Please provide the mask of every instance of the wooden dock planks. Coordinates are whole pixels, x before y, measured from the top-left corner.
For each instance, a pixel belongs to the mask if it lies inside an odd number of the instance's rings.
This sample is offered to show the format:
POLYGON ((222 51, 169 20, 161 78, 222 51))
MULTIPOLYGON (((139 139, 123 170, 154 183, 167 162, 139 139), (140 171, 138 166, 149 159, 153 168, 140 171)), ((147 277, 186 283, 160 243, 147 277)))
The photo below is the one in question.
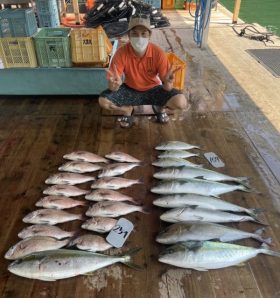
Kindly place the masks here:
MULTIPOLYGON (((280 260, 269 256, 260 255, 246 263, 243 267, 235 267, 205 272, 186 270, 162 264, 157 261, 158 254, 164 247, 155 242, 155 235, 167 224, 158 220, 162 210, 153 206, 152 201, 156 196, 148 191, 155 181, 152 176, 155 170, 150 164, 156 157, 155 145, 164 140, 181 140, 200 145, 206 151, 216 152, 224 161, 227 166, 220 170, 227 174, 252 176, 252 185, 262 192, 262 195, 248 194, 237 192, 222 196, 227 200, 248 207, 260 207, 266 209, 263 217, 269 225, 265 234, 272 237, 275 249, 280 249, 279 236, 279 216, 275 213, 268 189, 247 156, 253 149, 246 139, 246 134, 237 132, 241 128, 231 112, 214 112, 202 115, 191 112, 186 113, 184 120, 171 121, 166 125, 159 125, 147 116, 137 116, 135 126, 128 130, 121 129, 117 124, 114 116, 102 116, 96 101, 89 99, 69 99, 65 108, 65 98, 47 102, 48 109, 42 109, 46 99, 37 99, 37 109, 32 110, 32 115, 28 115, 28 98, 25 102, 26 106, 21 112, 21 116, 1 113, 1 121, 6 120, 7 126, 0 142, 9 143, 9 136, 17 140, 15 148, 16 152, 4 150, 0 158, 2 172, 0 187, 1 194, 0 205, 2 215, 0 219, 1 233, 1 255, 3 256, 9 247, 19 240, 16 234, 26 225, 21 220, 25 214, 36 209, 34 204, 42 195, 42 191, 45 187, 44 181, 49 174, 56 172, 57 168, 63 161, 62 155, 76 149, 88 150, 103 155, 114 150, 121 150, 144 160, 144 165, 127 172, 124 177, 135 179, 142 178, 145 184, 131 187, 122 191, 140 200, 151 210, 150 214, 135 213, 125 216, 135 224, 135 230, 129 238, 127 248, 138 246, 144 247, 135 258, 136 262, 145 265, 145 271, 135 271, 119 264, 102 269, 91 275, 62 280, 51 283, 20 278, 7 272, 8 261, 2 259, 0 263, 0 297, 7 297, 120 297, 193 297, 272 297, 279 292, 280 260), (68 114, 64 113, 72 103, 76 107, 68 114)), ((253 232, 259 225, 251 223, 240 223, 232 226, 253 232)), ((75 221, 61 225, 66 230, 80 229, 81 222, 75 221)), ((239 243, 257 247, 258 243, 252 240, 244 240, 239 243)), ((70 212, 79 213, 86 210, 76 207, 70 212)), ((206 160, 197 158, 192 161, 203 162, 209 168, 206 160)), ((89 184, 80 186, 86 188, 89 184)))

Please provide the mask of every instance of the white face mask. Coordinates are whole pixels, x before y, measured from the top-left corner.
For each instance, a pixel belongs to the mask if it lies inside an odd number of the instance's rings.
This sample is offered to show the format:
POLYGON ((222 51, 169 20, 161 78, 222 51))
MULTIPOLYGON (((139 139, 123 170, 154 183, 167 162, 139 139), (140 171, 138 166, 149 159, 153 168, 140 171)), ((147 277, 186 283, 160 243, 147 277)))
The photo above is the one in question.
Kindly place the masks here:
POLYGON ((149 42, 149 38, 139 37, 131 37, 130 40, 130 42, 133 48, 136 52, 141 54, 144 53, 147 47, 149 42))

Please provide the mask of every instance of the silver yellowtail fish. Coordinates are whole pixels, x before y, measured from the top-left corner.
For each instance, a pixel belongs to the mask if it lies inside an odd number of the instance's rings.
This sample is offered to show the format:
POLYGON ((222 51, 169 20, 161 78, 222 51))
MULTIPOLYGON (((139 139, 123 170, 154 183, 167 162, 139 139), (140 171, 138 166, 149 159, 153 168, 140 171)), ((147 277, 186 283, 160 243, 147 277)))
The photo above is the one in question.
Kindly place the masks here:
POLYGON ((195 148, 198 149, 201 147, 194 145, 179 141, 169 141, 161 143, 154 148, 157 150, 187 150, 195 148))
POLYGON ((104 156, 107 158, 116 161, 120 162, 124 162, 139 163, 142 161, 126 153, 121 152, 117 151, 115 151, 110 153, 109 153, 104 156))
POLYGON ((125 188, 131 186, 135 184, 141 184, 143 183, 141 179, 136 180, 123 178, 119 177, 104 177, 95 181, 91 186, 91 188, 96 189, 101 189, 99 188, 105 189, 109 189, 116 190, 121 188, 125 188))
POLYGON ((87 205, 87 202, 78 200, 75 200, 65 196, 46 196, 39 200, 35 205, 38 207, 48 208, 53 209, 66 209, 75 207, 79 206, 83 206, 87 205))
POLYGON ((18 237, 23 239, 35 236, 45 236, 60 239, 72 237, 74 236, 75 232, 71 232, 65 231, 60 228, 56 226, 39 224, 37 225, 32 225, 25 228, 20 232, 19 231, 18 237))
POLYGON ((97 203, 93 205, 86 211, 86 215, 90 217, 100 216, 101 217, 113 217, 113 218, 128 214, 134 212, 150 213, 142 206, 138 206, 121 202, 103 201, 97 203))
POLYGON ((72 197, 73 196, 79 196, 84 195, 90 192, 90 191, 79 188, 75 186, 67 185, 54 185, 47 188, 43 191, 43 194, 52 195, 59 195, 72 197))
POLYGON ((70 161, 65 163, 58 168, 59 171, 63 171, 77 173, 87 173, 96 171, 102 169, 102 165, 86 162, 70 161))
POLYGON ((100 233, 104 233, 108 232, 116 225, 117 219, 106 217, 94 217, 87 220, 87 221, 83 223, 81 227, 84 229, 97 232, 100 233))
POLYGON ((160 255, 159 260, 160 262, 183 268, 194 269, 200 271, 206 271, 210 269, 218 269, 238 265, 256 256, 261 253, 264 254, 280 257, 280 252, 272 251, 267 248, 265 244, 259 248, 249 247, 226 243, 206 241, 205 242, 193 241, 188 241, 186 242, 178 243, 168 248, 160 255))
POLYGON ((114 164, 109 164, 104 167, 103 169, 98 175, 99 178, 104 177, 110 177, 117 176, 121 175, 130 170, 140 165, 139 163, 112 163, 114 164))
POLYGON ((256 217, 261 210, 262 209, 254 208, 250 209, 234 204, 228 202, 214 197, 191 194, 183 194, 179 195, 169 195, 160 197, 153 201, 153 204, 160 207, 169 208, 179 208, 191 206, 196 206, 202 208, 213 210, 229 211, 234 212, 244 212, 248 214, 253 217, 256 217))
POLYGON ((107 242, 103 237, 96 235, 89 234, 85 234, 74 239, 69 242, 68 247, 75 246, 79 249, 84 250, 95 252, 98 251, 104 251, 108 249, 112 248, 112 245, 107 242))
POLYGON ((153 177, 164 180, 190 179, 197 178, 213 181, 231 181, 247 185, 248 183, 248 178, 246 177, 234 177, 230 176, 210 170, 202 168, 198 168, 189 166, 183 166, 185 167, 177 168, 173 167, 171 168, 163 169, 154 174, 153 177))
POLYGON ((60 248, 64 246, 69 243, 69 239, 62 240, 58 240, 50 237, 40 236, 35 236, 33 237, 24 239, 20 241, 9 249, 5 255, 5 258, 8 259, 12 260, 16 259, 21 258, 32 253, 40 251, 44 251, 56 249, 60 248))
POLYGON ((62 223, 75 220, 83 220, 84 216, 80 214, 73 214, 62 210, 50 209, 39 209, 37 210, 32 212, 28 214, 23 218, 23 222, 27 223, 36 224, 45 224, 54 225, 60 223, 62 223))
POLYGON ((106 201, 104 200, 113 201, 130 201, 134 203, 138 203, 138 201, 131 197, 123 194, 119 192, 113 190, 107 189, 97 189, 93 191, 85 196, 86 201, 87 200, 94 201, 106 201))
POLYGON ((76 151, 71 153, 70 153, 63 156, 64 160, 65 159, 76 161, 82 161, 94 163, 108 163, 108 160, 105 158, 93 153, 85 151, 76 151))
POLYGON ((191 193, 201 195, 218 197, 219 195, 233 191, 238 190, 246 192, 250 192, 254 190, 252 190, 243 185, 234 185, 217 182, 198 179, 188 179, 184 180, 174 180, 162 181, 158 183, 153 187, 151 188, 151 192, 158 194, 176 194, 191 193))
POLYGON ((259 229, 254 233, 252 233, 233 228, 218 224, 210 223, 206 223, 179 223, 173 224, 169 226, 164 230, 157 235, 156 241, 163 244, 173 244, 178 242, 189 241, 199 241, 212 240, 216 239, 222 242, 228 242, 235 241, 248 238, 252 238, 258 241, 263 242, 267 244, 271 244, 271 238, 266 239, 262 238, 261 234, 264 229, 259 229))
POLYGON ((204 222, 219 223, 236 222, 251 221, 261 223, 263 223, 258 220, 250 216, 244 215, 239 215, 227 212, 196 207, 197 206, 192 206, 188 207, 180 208, 175 208, 163 213, 160 217, 161 220, 174 223, 179 222, 204 222))
POLYGON ((182 150, 168 150, 163 152, 158 155, 158 158, 183 158, 198 157, 201 155, 197 154, 188 151, 182 150))
POLYGON ((84 175, 76 173, 56 173, 58 174, 54 174, 47 178, 45 181, 46 184, 53 184, 72 185, 79 184, 95 180, 95 177, 84 175))
POLYGON ((60 249, 59 250, 55 250, 36 253, 15 261, 9 265, 8 270, 14 274, 31 279, 37 279, 47 281, 55 281, 61 279, 68 278, 93 272, 99 269, 119 262, 135 269, 141 269, 143 268, 131 262, 131 255, 139 251, 139 249, 132 250, 124 255, 116 256, 102 255, 104 254, 76 250, 60 249))
POLYGON ((189 161, 182 158, 161 158, 156 160, 151 164, 157 167, 165 168, 174 167, 180 167, 184 166, 195 167, 200 168, 204 166, 200 164, 195 164, 189 161))

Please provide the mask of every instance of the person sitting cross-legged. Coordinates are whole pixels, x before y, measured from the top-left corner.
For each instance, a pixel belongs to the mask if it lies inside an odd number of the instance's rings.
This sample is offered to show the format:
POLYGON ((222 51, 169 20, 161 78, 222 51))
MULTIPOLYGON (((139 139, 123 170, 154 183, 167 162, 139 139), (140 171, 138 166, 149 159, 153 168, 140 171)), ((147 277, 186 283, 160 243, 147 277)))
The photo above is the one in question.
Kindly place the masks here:
POLYGON ((120 119, 120 126, 127 129, 133 125, 133 118, 134 106, 145 105, 151 105, 156 116, 157 121, 164 124, 170 120, 164 108, 172 110, 186 110, 188 103, 183 93, 173 87, 175 74, 181 67, 175 68, 170 64, 166 55, 162 49, 156 45, 150 42, 151 35, 150 22, 149 16, 138 16, 130 18, 128 30, 129 43, 119 48, 114 55, 107 73, 108 84, 108 88, 99 95, 99 105, 104 109, 121 112, 123 116, 120 119), (124 74, 124 82, 122 79, 124 74))

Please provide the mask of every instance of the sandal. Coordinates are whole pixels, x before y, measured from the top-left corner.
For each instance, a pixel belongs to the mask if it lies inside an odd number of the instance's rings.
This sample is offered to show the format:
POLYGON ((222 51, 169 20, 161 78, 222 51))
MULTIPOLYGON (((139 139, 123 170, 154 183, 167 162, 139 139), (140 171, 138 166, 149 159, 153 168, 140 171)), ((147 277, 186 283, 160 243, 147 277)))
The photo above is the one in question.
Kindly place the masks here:
POLYGON ((134 110, 133 109, 131 115, 125 115, 121 116, 119 120, 120 122, 120 126, 123 128, 128 128, 132 127, 133 123, 133 114, 134 110))
POLYGON ((161 111, 161 106, 152 105, 152 108, 154 113, 156 117, 157 122, 162 123, 167 123, 169 121, 169 117, 165 111, 161 111))

